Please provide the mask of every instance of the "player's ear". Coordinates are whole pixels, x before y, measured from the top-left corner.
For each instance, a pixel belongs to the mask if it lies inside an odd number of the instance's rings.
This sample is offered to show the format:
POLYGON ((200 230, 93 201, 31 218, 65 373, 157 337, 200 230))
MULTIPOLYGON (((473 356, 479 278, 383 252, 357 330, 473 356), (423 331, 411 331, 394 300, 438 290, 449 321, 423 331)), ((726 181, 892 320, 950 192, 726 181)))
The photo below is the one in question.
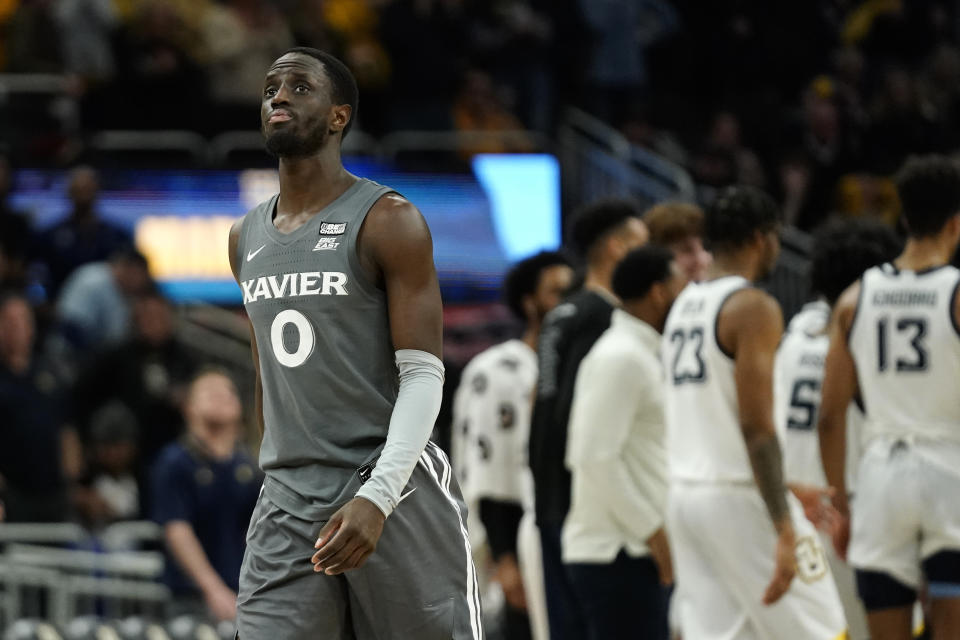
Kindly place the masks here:
POLYGON ((960 212, 956 212, 953 216, 949 218, 946 225, 951 238, 956 238, 960 237, 960 212))
POLYGON ((332 112, 332 117, 330 123, 330 130, 333 132, 342 132, 350 121, 352 117, 352 107, 348 104, 344 104, 342 105, 335 105, 331 108, 332 112))
POLYGON ((653 283, 648 294, 653 302, 660 308, 664 307, 667 303, 669 296, 667 289, 667 285, 666 281, 659 281, 653 283))
POLYGON ((537 307, 533 295, 529 294, 523 296, 521 304, 525 315, 528 320, 534 320, 537 316, 537 307))

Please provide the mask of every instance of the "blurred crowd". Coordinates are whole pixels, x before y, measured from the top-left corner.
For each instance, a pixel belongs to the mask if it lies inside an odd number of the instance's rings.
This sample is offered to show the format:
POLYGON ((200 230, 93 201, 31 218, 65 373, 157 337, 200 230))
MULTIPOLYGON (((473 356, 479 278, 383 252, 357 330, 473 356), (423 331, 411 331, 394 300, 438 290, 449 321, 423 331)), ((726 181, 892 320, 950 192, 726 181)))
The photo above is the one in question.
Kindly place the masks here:
MULTIPOLYGON (((105 129, 186 129, 204 133, 253 128, 264 68, 283 51, 296 44, 325 48, 345 60, 357 77, 362 97, 357 126, 374 135, 401 129, 555 132, 563 107, 576 105, 614 125, 632 143, 657 152, 691 171, 706 203, 715 189, 733 183, 760 185, 779 197, 788 222, 809 230, 832 211, 896 220, 900 207, 889 177, 909 151, 950 151, 960 140, 956 116, 960 108, 960 24, 954 3, 943 0, 816 0, 773 9, 765 2, 704 3, 691 0, 128 0, 6 0, 0 4, 0 70, 8 73, 64 73, 80 110, 70 116, 82 134, 105 129)), ((41 126, 29 144, 36 162, 75 160, 77 145, 41 126)), ((525 151, 531 147, 529 139, 513 137, 487 151, 525 151)), ((64 118, 62 103, 48 107, 64 118)))
POLYGON ((161 525, 169 557, 164 576, 178 613, 207 610, 220 619, 232 619, 246 527, 260 486, 261 474, 246 447, 244 406, 231 373, 206 364, 178 338, 176 310, 152 280, 147 260, 134 248, 128 232, 98 217, 98 177, 90 167, 74 168, 67 186, 72 209, 64 220, 39 233, 32 230, 25 215, 7 206, 8 166, 0 161, 0 417, 0 522, 77 522, 91 534, 81 548, 104 549, 99 534, 120 521, 152 519, 161 525))

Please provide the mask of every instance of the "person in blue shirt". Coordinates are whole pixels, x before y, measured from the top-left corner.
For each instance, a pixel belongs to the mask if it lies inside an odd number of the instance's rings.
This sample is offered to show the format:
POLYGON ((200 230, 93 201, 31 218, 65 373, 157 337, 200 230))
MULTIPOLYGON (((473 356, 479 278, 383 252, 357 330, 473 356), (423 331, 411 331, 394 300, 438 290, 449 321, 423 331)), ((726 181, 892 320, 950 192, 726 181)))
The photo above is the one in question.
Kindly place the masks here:
POLYGON ((153 519, 163 526, 168 558, 164 580, 173 593, 177 606, 184 611, 200 612, 205 604, 207 613, 219 620, 232 620, 236 614, 236 595, 245 543, 245 533, 259 493, 262 478, 256 464, 241 446, 241 403, 235 386, 229 376, 217 369, 202 369, 190 384, 184 408, 187 429, 184 436, 161 451, 153 467, 151 487, 153 519))

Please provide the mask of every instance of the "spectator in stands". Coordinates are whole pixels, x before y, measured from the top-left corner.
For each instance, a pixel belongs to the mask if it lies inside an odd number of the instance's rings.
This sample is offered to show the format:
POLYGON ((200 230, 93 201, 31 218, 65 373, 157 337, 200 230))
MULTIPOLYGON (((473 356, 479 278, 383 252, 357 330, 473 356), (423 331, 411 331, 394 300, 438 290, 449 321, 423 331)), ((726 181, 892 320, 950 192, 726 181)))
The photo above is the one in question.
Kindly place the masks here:
POLYGON ((464 74, 462 87, 452 107, 452 116, 455 128, 463 132, 483 132, 491 135, 475 141, 466 140, 461 145, 461 152, 468 157, 478 153, 498 153, 531 151, 533 143, 523 134, 524 126, 515 115, 508 110, 498 95, 497 89, 488 73, 474 68, 464 74), (497 135, 508 131, 511 135, 497 135))
POLYGON ((805 230, 812 229, 836 209, 836 185, 841 176, 861 164, 860 147, 860 133, 844 120, 838 104, 839 97, 831 78, 822 75, 815 78, 804 91, 802 102, 802 113, 796 148, 781 154, 779 171, 781 191, 784 204, 784 221, 805 230))
MULTIPOLYGON (((100 91, 85 105, 84 116, 88 124, 105 128, 156 129, 168 128, 201 128, 206 125, 202 108, 184 109, 174 107, 177 96, 189 95, 194 106, 206 104, 207 92, 199 59, 198 35, 179 10, 178 3, 147 0, 136 4, 132 15, 118 32, 116 52, 118 81, 100 91), (122 89, 124 100, 118 101, 115 94, 122 89)), ((196 5, 204 7, 207 3, 197 1, 196 5)))
POLYGON ((7 70, 11 72, 26 73, 59 73, 63 67, 62 35, 53 12, 57 3, 52 0, 21 0, 7 27, 9 38, 7 42, 7 70))
POLYGON ((587 265, 583 288, 570 295, 545 317, 538 346, 538 373, 537 394, 531 420, 529 463, 534 477, 536 518, 541 537, 544 575, 550 628, 553 640, 580 639, 587 637, 586 626, 561 559, 561 530, 570 504, 570 476, 564 464, 568 421, 576 374, 581 361, 596 340, 609 326, 612 313, 619 301, 612 291, 612 277, 617 264, 629 251, 646 243, 650 234, 641 219, 642 212, 637 202, 629 200, 604 200, 589 205, 574 215, 571 230, 573 245, 587 265))
POLYGON ((87 81, 103 81, 112 78, 115 72, 115 64, 111 42, 114 29, 118 26, 118 18, 113 0, 73 0, 69 2, 58 2, 54 8, 54 14, 59 24, 64 54, 65 70, 78 76, 87 81))
POLYGON ((245 543, 245 534, 261 486, 261 477, 254 461, 240 448, 241 426, 241 405, 234 383, 225 373, 210 369, 201 372, 191 384, 185 406, 188 429, 184 437, 164 449, 153 468, 153 518, 163 526, 169 557, 164 580, 179 601, 178 609, 195 612, 205 603, 208 612, 217 619, 228 620, 236 617, 236 595, 245 543))
POLYGON ((235 128, 246 128, 249 120, 249 107, 258 105, 262 87, 264 70, 285 51, 294 45, 292 33, 274 4, 265 0, 230 0, 222 3, 211 3, 201 23, 201 34, 206 60, 206 77, 211 89, 211 99, 223 110, 217 116, 227 118, 235 128))
POLYGON ((593 112, 599 117, 614 121, 620 120, 619 108, 643 96, 649 82, 645 50, 675 32, 679 26, 679 14, 667 0, 617 0, 602 2, 591 0, 579 0, 579 6, 592 41, 592 49, 587 75, 587 100, 593 112))
POLYGON ((89 166, 76 167, 70 174, 68 192, 73 209, 66 219, 39 235, 36 245, 36 256, 48 270, 48 297, 53 300, 67 277, 78 267, 88 263, 106 260, 117 250, 132 243, 132 238, 128 232, 100 218, 97 213, 96 204, 99 191, 99 181, 96 171, 89 166))
POLYGON ((941 150, 940 130, 928 111, 919 101, 916 81, 913 73, 905 67, 895 67, 888 70, 884 76, 882 89, 871 108, 871 122, 866 139, 866 158, 883 173, 892 174, 903 162, 910 153, 926 153, 941 150))
POLYGON ((704 248, 703 241, 704 214, 702 209, 694 204, 679 202, 666 202, 654 206, 644 213, 643 220, 649 230, 651 243, 669 248, 673 252, 676 263, 688 280, 698 282, 704 279, 707 269, 712 262, 712 255, 704 248))
MULTIPOLYGON (((75 388, 75 406, 81 432, 93 437, 93 415, 101 407, 113 401, 119 401, 133 412, 138 429, 136 447, 140 463, 137 469, 146 470, 152 464, 158 452, 181 435, 183 427, 182 406, 187 387, 198 366, 189 349, 177 339, 175 313, 169 301, 157 290, 151 290, 135 298, 133 305, 134 335, 128 340, 97 355, 79 378, 75 388)), ((149 497, 149 478, 142 474, 140 480, 144 498, 149 497)))
MULTIPOLYGON (((498 83, 509 87, 511 98, 509 102, 511 109, 519 114, 527 127, 548 132, 554 109, 554 93, 551 55, 555 29, 551 12, 557 10, 554 0, 501 0, 497 2, 467 2, 470 15, 468 50, 471 60, 489 70, 498 83)), ((560 10, 575 8, 575 3, 569 3, 560 10)))
POLYGON ((15 210, 9 203, 12 181, 11 169, 8 159, 4 156, 0 156, 0 287, 23 289, 27 280, 27 259, 30 249, 31 236, 29 220, 25 213, 15 210))
POLYGON ((76 433, 67 424, 62 391, 59 382, 37 357, 34 351, 36 329, 33 311, 26 299, 19 293, 5 293, 0 299, 0 431, 0 495, 8 521, 33 521, 56 522, 69 520, 71 514, 67 484, 79 476, 82 464, 76 433))
POLYGON ((421 129, 450 129, 449 102, 458 89, 458 82, 462 69, 468 26, 466 2, 434 0, 394 0, 383 9, 380 31, 394 67, 392 75, 390 126, 394 128, 421 129), (422 69, 430 69, 430 73, 423 73, 422 69))
POLYGON ((690 153, 679 140, 674 132, 660 126, 654 121, 648 106, 641 101, 625 106, 622 119, 615 123, 619 131, 632 143, 662 156, 668 160, 680 166, 688 166, 690 153))
POLYGON ((140 493, 134 467, 136 459, 138 429, 136 419, 132 412, 120 402, 114 401, 100 408, 92 417, 88 437, 88 464, 86 473, 77 490, 77 504, 81 517, 86 524, 95 528, 115 521, 135 519, 140 516, 140 493))
POLYGON ((150 284, 150 276, 146 258, 134 249, 122 249, 113 253, 108 261, 84 264, 75 271, 64 284, 57 303, 57 316, 61 330, 68 341, 81 354, 92 354, 95 350, 122 342, 130 333, 130 299, 148 288, 150 284))
POLYGON ((728 153, 733 157, 736 169, 735 183, 746 184, 761 187, 765 186, 766 178, 758 157, 754 152, 743 144, 739 118, 731 111, 724 110, 717 112, 714 116, 707 138, 708 145, 728 153))

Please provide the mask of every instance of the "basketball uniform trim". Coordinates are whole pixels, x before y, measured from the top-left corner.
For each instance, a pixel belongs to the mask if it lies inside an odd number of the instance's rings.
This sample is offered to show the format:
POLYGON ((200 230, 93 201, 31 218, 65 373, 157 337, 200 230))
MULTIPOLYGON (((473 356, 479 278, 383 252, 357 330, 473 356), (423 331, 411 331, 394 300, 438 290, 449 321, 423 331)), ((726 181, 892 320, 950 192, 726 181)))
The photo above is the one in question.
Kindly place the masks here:
POLYGON ((236 250, 235 263, 238 277, 244 262, 244 256, 248 242, 248 238, 250 231, 250 220, 252 216, 246 214, 241 219, 236 250))
MULTIPOLYGON (((915 276, 922 276, 932 273, 951 265, 945 264, 924 268, 915 272, 915 276)), ((896 272, 899 273, 899 270, 896 272)))
MULTIPOLYGON (((719 351, 729 359, 734 360, 735 356, 731 353, 721 344, 718 330, 720 317, 724 307, 731 297, 740 292, 757 288, 751 285, 747 285, 733 290, 726 294, 721 300, 717 308, 717 312, 714 321, 714 339, 719 351)), ((738 277, 736 276, 723 276, 726 277, 738 277)))
POLYGON ((860 287, 858 293, 856 305, 855 305, 851 322, 846 334, 846 340, 848 345, 850 345, 852 341, 853 333, 857 325, 857 322, 860 315, 860 311, 863 305, 863 300, 865 293, 865 286, 863 273, 858 281, 860 287))
POLYGON ((960 292, 960 281, 959 279, 954 288, 950 298, 950 303, 948 309, 951 324, 959 337, 960 335, 960 323, 958 323, 956 313, 956 307, 957 297, 960 292))
POLYGON ((467 597, 472 634, 475 640, 482 640, 484 636, 482 624, 479 589, 468 532, 466 526, 466 519, 450 490, 450 484, 452 476, 452 469, 443 452, 437 445, 430 441, 421 455, 420 463, 429 474, 437 483, 446 499, 456 512, 459 520, 460 530, 463 536, 466 559, 467 585, 467 597), (439 474, 431 459, 431 453, 440 466, 439 474))
POLYGON ((382 197, 391 193, 398 193, 391 188, 382 186, 376 191, 362 204, 361 209, 365 213, 348 226, 346 233, 348 239, 353 245, 353 250, 349 251, 347 256, 348 262, 353 272, 353 281, 357 284, 367 293, 374 296, 385 296, 385 290, 377 285, 370 277, 365 268, 361 265, 358 253, 359 249, 359 233, 370 211, 382 197))

